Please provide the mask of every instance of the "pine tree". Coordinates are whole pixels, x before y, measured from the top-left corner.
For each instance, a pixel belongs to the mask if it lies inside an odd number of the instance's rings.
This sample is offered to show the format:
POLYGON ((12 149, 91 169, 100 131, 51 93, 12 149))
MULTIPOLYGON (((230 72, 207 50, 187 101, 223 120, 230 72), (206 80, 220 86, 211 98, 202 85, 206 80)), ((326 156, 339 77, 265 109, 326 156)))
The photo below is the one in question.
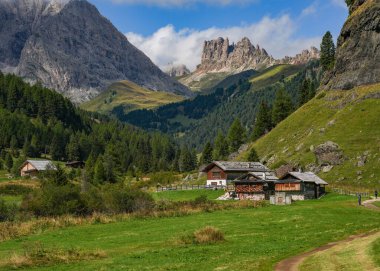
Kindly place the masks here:
POLYGON ((246 135, 245 129, 244 128, 241 123, 239 119, 235 119, 230 128, 228 134, 228 141, 230 149, 230 152, 234 152, 238 150, 240 146, 244 143, 246 135))
POLYGON ((335 63, 335 45, 331 34, 328 30, 324 36, 322 40, 321 47, 320 60, 322 67, 324 71, 330 70, 334 67, 335 63))
POLYGON ((274 125, 276 125, 287 117, 292 112, 293 108, 293 106, 290 97, 286 92, 284 88, 280 88, 277 92, 272 111, 272 120, 274 125))
POLYGON ((301 106, 307 102, 308 102, 310 95, 310 88, 311 84, 310 80, 306 79, 304 79, 299 89, 298 99, 298 103, 300 107, 301 106))
POLYGON ((72 161, 79 161, 80 159, 80 155, 79 142, 76 135, 72 135, 70 138, 69 144, 67 146, 67 155, 69 160, 72 161))
POLYGON ((214 143, 213 159, 216 160, 226 160, 229 154, 229 147, 228 142, 221 131, 218 131, 218 133, 214 143))
POLYGON ((12 157, 8 152, 5 157, 5 165, 7 168, 8 172, 10 172, 13 166, 13 159, 12 157))
POLYGON ((310 81, 309 88, 309 93, 308 100, 310 100, 314 98, 316 94, 316 85, 314 81, 310 81))
POLYGON ((94 169, 94 182, 97 183, 103 183, 106 179, 105 171, 103 163, 103 160, 101 156, 100 155, 96 161, 94 169))
POLYGON ((195 150, 189 150, 189 148, 185 147, 184 146, 181 150, 181 153, 179 163, 180 171, 183 172, 187 172, 192 170, 195 169, 197 163, 196 160, 196 155, 195 150))
POLYGON ((56 170, 54 170, 50 171, 50 178, 53 182, 55 184, 59 186, 63 186, 67 184, 68 182, 67 176, 64 170, 60 165, 56 165, 56 170))
POLYGON ((207 143, 204 148, 202 152, 201 160, 200 164, 202 164, 202 165, 211 163, 213 159, 213 148, 210 142, 207 142, 207 143))
POLYGON ((18 147, 18 143, 17 139, 15 135, 12 135, 10 143, 10 148, 12 153, 15 154, 17 151, 18 147))
POLYGON ((249 152, 248 155, 247 160, 250 162, 258 162, 260 160, 258 155, 255 149, 252 147, 249 152))
POLYGON ((256 119, 254 129, 252 135, 252 140, 255 140, 259 138, 270 131, 272 127, 271 112, 269 107, 266 103, 265 101, 262 101, 259 108, 256 119))

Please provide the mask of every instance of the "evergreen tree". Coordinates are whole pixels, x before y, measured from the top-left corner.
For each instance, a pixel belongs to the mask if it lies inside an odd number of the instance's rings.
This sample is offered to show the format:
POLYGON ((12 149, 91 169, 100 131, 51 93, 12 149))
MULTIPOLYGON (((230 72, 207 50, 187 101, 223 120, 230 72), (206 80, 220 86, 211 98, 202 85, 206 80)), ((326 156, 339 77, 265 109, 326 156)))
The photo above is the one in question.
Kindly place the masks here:
POLYGON ((17 139, 15 135, 12 135, 10 143, 10 148, 13 155, 15 155, 15 154, 17 151, 18 147, 18 143, 17 139))
POLYGON ((10 171, 11 173, 11 170, 13 166, 13 159, 12 157, 8 152, 5 157, 5 165, 9 173, 10 171))
POLYGON ((96 162, 97 159, 96 158, 93 154, 92 152, 91 152, 88 158, 85 163, 85 165, 84 172, 85 170, 84 177, 86 182, 93 183, 94 181, 94 166, 96 162))
POLYGON ((244 128, 241 123, 239 119, 235 119, 230 128, 228 132, 228 141, 230 149, 230 152, 234 152, 238 150, 240 146, 244 143, 246 135, 245 129, 244 128))
POLYGON ((314 98, 316 94, 316 86, 314 81, 310 81, 309 88, 309 93, 308 100, 310 100, 314 98))
POLYGON ((24 142, 23 148, 23 152, 24 156, 28 157, 32 157, 33 155, 33 154, 30 143, 29 144, 29 140, 26 139, 24 142))
POLYGON ((68 160, 71 161, 79 161, 80 159, 80 152, 79 143, 78 139, 76 135, 72 135, 70 138, 69 144, 67 146, 67 152, 68 160))
POLYGON ((200 164, 208 164, 212 162, 213 160, 213 148, 210 142, 207 142, 207 143, 204 148, 202 152, 201 160, 200 164))
POLYGON ((181 150, 181 153, 179 163, 179 167, 181 172, 186 172, 194 170, 196 166, 196 157, 195 150, 189 150, 189 148, 185 147, 184 146, 181 150))
POLYGON ((48 174, 49 178, 55 185, 62 186, 66 185, 68 183, 68 179, 66 174, 64 170, 60 165, 56 165, 56 170, 50 170, 48 174))
POLYGON ((219 131, 215 140, 214 144, 213 159, 216 160, 226 160, 229 154, 229 147, 228 142, 221 131, 219 129, 219 131))
POLYGON ((11 173, 15 176, 20 176, 20 168, 22 165, 26 160, 27 159, 25 155, 24 157, 23 155, 21 156, 14 161, 11 169, 11 173))
POLYGON ((290 96, 287 94, 284 88, 280 88, 277 92, 272 111, 272 120, 274 125, 276 125, 287 117, 292 112, 293 108, 293 107, 290 96))
POLYGON ((308 102, 310 95, 309 91, 310 93, 311 84, 310 80, 306 79, 305 78, 301 85, 299 89, 298 99, 298 103, 300 107, 301 106, 307 102, 308 102))
POLYGON ((272 127, 271 112, 269 107, 266 103, 265 101, 262 101, 259 108, 257 115, 253 132, 252 136, 252 140, 255 140, 259 138, 270 131, 272 127))
POLYGON ((324 71, 330 70, 334 67, 335 63, 335 45, 331 34, 328 30, 324 36, 322 40, 321 47, 320 60, 322 67, 324 71))
POLYGON ((258 155, 255 149, 252 147, 249 152, 248 155, 247 160, 250 162, 258 162, 260 160, 258 155))
POLYGON ((106 179, 105 168, 104 170, 103 160, 101 156, 100 155, 96 161, 94 169, 94 182, 97 183, 103 183, 106 179))

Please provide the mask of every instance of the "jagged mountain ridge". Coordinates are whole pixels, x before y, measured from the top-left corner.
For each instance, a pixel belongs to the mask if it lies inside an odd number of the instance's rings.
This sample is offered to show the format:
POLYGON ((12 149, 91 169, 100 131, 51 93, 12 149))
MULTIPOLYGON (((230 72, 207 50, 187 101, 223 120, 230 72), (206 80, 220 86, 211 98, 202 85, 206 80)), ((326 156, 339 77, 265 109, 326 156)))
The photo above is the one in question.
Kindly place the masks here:
POLYGON ((124 35, 113 26, 110 21, 103 17, 93 5, 84 0, 73 0, 69 1, 57 0, 50 1, 40 0, 17 0, 13 1, 7 0, 0 3, 1 8, 0 19, 1 24, 0 35, 2 42, 0 42, 1 67, 4 72, 12 71, 26 79, 39 82, 68 96, 75 102, 82 102, 91 98, 114 82, 127 79, 146 88, 157 91, 165 91, 188 97, 193 95, 187 88, 164 73, 143 53, 131 44, 124 35))
POLYGON ((235 44, 230 44, 229 39, 219 38, 218 39, 204 42, 201 63, 192 74, 181 80, 181 82, 188 86, 197 81, 200 81, 210 74, 217 73, 221 73, 232 74, 248 70, 261 70, 279 64, 289 64, 296 65, 305 64, 311 60, 319 58, 319 52, 317 48, 313 47, 309 50, 305 50, 301 53, 292 58, 288 56, 282 59, 275 59, 263 48, 258 45, 254 46, 248 38, 244 37, 243 39, 235 44))

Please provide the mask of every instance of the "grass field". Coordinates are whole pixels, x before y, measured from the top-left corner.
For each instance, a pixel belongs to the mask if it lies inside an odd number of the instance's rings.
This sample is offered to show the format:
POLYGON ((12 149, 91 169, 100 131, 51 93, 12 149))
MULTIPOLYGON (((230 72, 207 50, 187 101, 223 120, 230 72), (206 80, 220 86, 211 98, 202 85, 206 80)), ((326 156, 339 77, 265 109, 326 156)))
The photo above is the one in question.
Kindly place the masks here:
POLYGON ((210 190, 189 190, 187 191, 165 191, 156 193, 152 193, 153 196, 155 200, 161 200, 182 201, 193 200, 196 198, 200 196, 207 196, 208 199, 213 200, 217 199, 217 198, 225 193, 223 190, 216 190, 218 191, 210 190))
MULTIPOLYGON (((316 157, 311 149, 327 141, 336 142, 342 150, 345 158, 343 164, 335 167, 328 173, 319 173, 321 177, 330 183, 348 188, 348 186, 369 188, 372 192, 375 188, 379 189, 380 183, 379 151, 380 147, 380 99, 373 98, 380 92, 380 84, 367 86, 347 91, 332 91, 320 93, 312 100, 300 108, 270 132, 252 145, 256 150, 261 158, 269 162, 269 167, 282 163, 290 162, 305 167, 316 162, 316 157), (366 164, 361 167, 357 167, 358 157, 366 155, 366 164)), ((240 158, 245 159, 245 153, 240 158)))
POLYGON ((258 90, 263 87, 268 86, 280 81, 283 77, 284 79, 293 77, 305 67, 301 65, 297 66, 298 65, 277 65, 272 67, 271 67, 262 71, 256 75, 251 78, 250 81, 252 84, 252 89, 254 90, 258 90))
POLYGON ((170 103, 177 102, 183 100, 183 97, 170 93, 162 91, 152 91, 141 87, 129 81, 121 81, 111 85, 108 90, 92 100, 81 105, 82 108, 89 111, 100 112, 108 112, 120 105, 124 105, 127 111, 146 108, 149 109, 170 103))
POLYGON ((375 202, 372 204, 380 208, 380 202, 375 202))
POLYGON ((351 271, 363 270, 370 271, 380 270, 380 265, 378 261, 378 251, 380 255, 380 250, 378 250, 378 243, 380 240, 380 231, 375 234, 362 238, 355 239, 349 242, 345 242, 338 245, 325 251, 319 252, 305 260, 300 267, 300 271, 334 271, 338 270, 351 271))
MULTIPOLYGON (((343 239, 350 235, 375 229, 380 229, 380 215, 376 212, 356 206, 356 198, 331 194, 320 200, 298 202, 290 206, 275 206, 252 209, 236 209, 201 213, 178 217, 134 219, 110 224, 99 224, 70 227, 60 230, 49 230, 38 234, 3 242, 0 247, 0 270, 9 270, 9 259, 15 259, 14 255, 23 255, 26 247, 37 243, 47 251, 88 251, 101 250, 105 257, 97 259, 70 262, 37 266, 33 270, 259 270, 272 270, 275 263, 285 258, 311 249, 332 241, 343 239), (226 241, 211 245, 183 244, 177 241, 183 236, 209 225, 219 228, 225 235, 226 241)), ((178 199, 186 197, 182 195, 175 196, 170 195, 171 198, 178 199)))
POLYGON ((209 89, 216 85, 222 81, 231 74, 229 73, 222 72, 218 73, 209 73, 204 76, 199 80, 194 80, 194 76, 193 74, 180 78, 179 81, 183 84, 189 87, 192 91, 197 92, 209 89))
POLYGON ((376 265, 380 267, 380 238, 379 238, 372 243, 371 252, 373 256, 373 259, 376 264, 376 265))

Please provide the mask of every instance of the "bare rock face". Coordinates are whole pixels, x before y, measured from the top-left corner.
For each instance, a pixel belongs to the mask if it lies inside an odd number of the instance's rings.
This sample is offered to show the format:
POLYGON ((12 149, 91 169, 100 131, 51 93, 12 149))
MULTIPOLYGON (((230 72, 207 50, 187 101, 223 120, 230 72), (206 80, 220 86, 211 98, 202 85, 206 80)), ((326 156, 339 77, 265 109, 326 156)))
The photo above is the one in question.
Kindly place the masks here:
POLYGON ((314 153, 316 155, 318 162, 319 165, 338 165, 342 163, 344 158, 343 153, 338 144, 335 143, 331 141, 328 141, 320 145, 315 148, 314 153))
POLYGON ((202 56, 201 63, 197 68, 198 71, 209 72, 229 72, 234 71, 238 72, 250 69, 257 69, 264 68, 273 64, 274 60, 266 51, 258 46, 254 47, 248 38, 244 38, 236 44, 230 44, 228 39, 218 38, 217 40, 205 41, 202 56))
POLYGON ((250 40, 245 37, 242 40, 235 44, 230 44, 229 39, 219 38, 218 39, 204 42, 203 51, 200 65, 198 65, 196 70, 182 82, 187 85, 191 85, 192 82, 199 81, 209 73, 220 73, 233 74, 249 70, 255 70, 264 69, 279 64, 290 64, 294 65, 305 64, 314 59, 319 59, 319 51, 314 46, 310 50, 306 50, 294 57, 286 57, 282 59, 275 59, 263 48, 258 45, 257 46, 253 46, 250 40))
POLYGON ((190 70, 185 66, 187 65, 172 65, 174 66, 170 66, 164 71, 171 77, 179 77, 184 76, 190 74, 190 70))
POLYGON ((334 70, 324 79, 322 88, 333 89, 350 89, 357 86, 376 83, 380 82, 380 1, 376 0, 357 0, 350 6, 350 15, 345 24, 338 39, 336 58, 336 62, 334 70))
POLYGON ((5 37, 0 42, 1 56, 6 55, 0 59, 4 66, 16 66, 17 74, 31 81, 38 81, 47 87, 54 89, 69 97, 75 102, 82 102, 88 100, 114 82, 122 80, 129 80, 149 89, 169 92, 189 97, 193 95, 187 88, 171 78, 152 63, 150 59, 130 43, 125 36, 121 33, 105 18, 100 14, 96 8, 85 0, 6 0, 0 4, 0 26, 3 20, 7 25, 15 26, 9 34, 5 27, 0 28, 0 37, 5 37))

